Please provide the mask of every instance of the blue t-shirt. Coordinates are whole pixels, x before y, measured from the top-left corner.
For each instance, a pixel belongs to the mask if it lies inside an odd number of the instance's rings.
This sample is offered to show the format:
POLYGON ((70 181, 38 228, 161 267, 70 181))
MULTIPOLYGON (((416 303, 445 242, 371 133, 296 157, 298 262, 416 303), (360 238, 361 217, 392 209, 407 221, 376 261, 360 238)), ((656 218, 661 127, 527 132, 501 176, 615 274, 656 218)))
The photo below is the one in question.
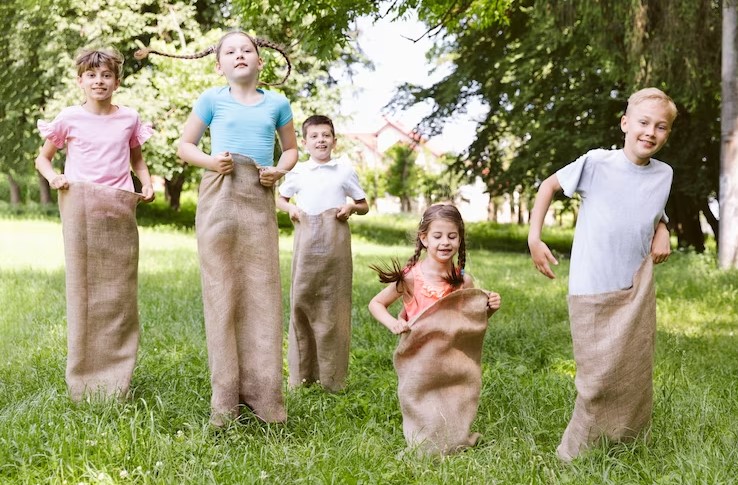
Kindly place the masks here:
POLYGON ((192 111, 210 128, 211 144, 211 154, 226 152, 237 153, 251 157, 260 165, 272 166, 274 161, 274 153, 275 131, 289 122, 292 118, 292 112, 287 98, 280 94, 268 90, 256 89, 264 96, 257 104, 246 105, 236 100, 231 96, 229 86, 209 88, 197 100, 192 111))

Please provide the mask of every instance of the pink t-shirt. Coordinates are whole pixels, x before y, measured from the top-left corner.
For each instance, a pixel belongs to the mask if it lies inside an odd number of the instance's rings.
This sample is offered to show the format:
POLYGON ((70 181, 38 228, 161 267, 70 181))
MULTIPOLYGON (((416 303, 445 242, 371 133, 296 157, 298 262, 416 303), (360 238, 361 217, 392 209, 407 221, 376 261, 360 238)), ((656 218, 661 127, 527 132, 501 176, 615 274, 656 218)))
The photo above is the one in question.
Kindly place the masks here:
POLYGON ((135 110, 120 105, 114 113, 107 115, 98 115, 88 112, 81 106, 71 106, 62 110, 56 118, 50 123, 39 120, 37 126, 43 137, 50 140, 59 150, 66 145, 66 159, 64 173, 69 181, 85 181, 130 191, 134 191, 133 183, 130 174, 130 149, 142 145, 153 133, 151 125, 141 123, 138 114, 135 110))

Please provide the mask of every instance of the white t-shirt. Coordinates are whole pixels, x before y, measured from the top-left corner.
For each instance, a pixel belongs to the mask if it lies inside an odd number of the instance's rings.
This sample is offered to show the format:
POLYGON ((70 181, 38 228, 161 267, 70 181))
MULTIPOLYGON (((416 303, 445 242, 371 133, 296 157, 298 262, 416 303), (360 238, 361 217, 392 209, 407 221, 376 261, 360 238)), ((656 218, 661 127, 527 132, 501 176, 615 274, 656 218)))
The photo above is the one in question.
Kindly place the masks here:
POLYGON ((639 166, 627 159, 623 150, 610 150, 596 149, 589 152, 555 173, 566 196, 572 197, 575 192, 580 194, 582 202, 576 226, 572 251, 569 281, 569 295, 596 294, 630 288, 636 271, 646 256, 650 255, 651 244, 656 226, 660 220, 667 220, 664 210, 669 195, 673 172, 671 166, 652 158, 646 166, 639 166))
POLYGON ((347 203, 347 196, 355 201, 365 199, 366 195, 359 183, 358 176, 349 161, 340 158, 331 160, 325 163, 319 163, 312 159, 299 163, 287 174, 279 188, 279 195, 289 198, 295 197, 296 204, 301 210, 310 215, 317 215, 329 209, 337 208, 347 203))

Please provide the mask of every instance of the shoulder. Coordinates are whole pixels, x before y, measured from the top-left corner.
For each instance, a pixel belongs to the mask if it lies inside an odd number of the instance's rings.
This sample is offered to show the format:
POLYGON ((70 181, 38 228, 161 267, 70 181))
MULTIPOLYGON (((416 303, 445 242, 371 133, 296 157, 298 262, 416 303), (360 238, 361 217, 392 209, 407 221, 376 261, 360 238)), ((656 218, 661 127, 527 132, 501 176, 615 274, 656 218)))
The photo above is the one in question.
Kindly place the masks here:
POLYGON ((618 154, 621 151, 619 150, 606 149, 598 148, 590 150, 584 154, 581 158, 582 158, 591 164, 606 163, 617 158, 618 154))
POLYGON ((120 116, 134 118, 139 118, 139 113, 134 109, 126 106, 120 105, 118 107, 118 113, 120 116))
POLYGON ((473 278, 470 274, 465 272, 464 276, 463 277, 463 288, 473 288, 475 287, 473 278))
POLYGON ((307 161, 301 161, 303 162, 299 162, 286 174, 285 178, 292 178, 300 175, 304 173, 307 168, 307 161))
POLYGON ((78 116, 84 116, 87 112, 79 105, 73 105, 64 108, 59 112, 55 118, 56 120, 67 119, 72 118, 78 116))
POLYGON ((229 90, 229 86, 216 86, 207 89, 200 94, 199 99, 214 99, 222 97, 228 94, 229 90))
POLYGON ((671 166, 666 163, 656 159, 652 158, 651 157, 650 163, 653 164, 654 170, 665 173, 672 174, 673 170, 671 166))
POLYGON ((274 91, 268 90, 263 90, 264 95, 266 101, 274 104, 281 105, 289 105, 289 101, 287 97, 280 93, 274 91))

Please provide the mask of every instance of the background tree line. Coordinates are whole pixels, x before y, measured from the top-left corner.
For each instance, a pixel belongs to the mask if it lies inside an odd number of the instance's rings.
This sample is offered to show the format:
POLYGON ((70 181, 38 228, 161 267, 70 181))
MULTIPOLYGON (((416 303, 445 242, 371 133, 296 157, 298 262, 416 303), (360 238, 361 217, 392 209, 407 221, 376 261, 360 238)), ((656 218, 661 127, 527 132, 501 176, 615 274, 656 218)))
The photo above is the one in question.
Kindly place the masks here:
MULTIPOLYGON (((6 0, 0 7, 0 96, 0 170, 7 178, 14 200, 22 199, 20 181, 35 177, 32 161, 40 144, 34 120, 53 117, 59 109, 80 96, 73 85, 72 58, 79 47, 93 43, 112 44, 123 52, 127 60, 121 102, 140 110, 144 118, 155 120, 160 135, 146 151, 153 172, 165 176, 174 207, 181 185, 194 177, 190 169, 176 162, 174 144, 194 98, 207 86, 219 83, 212 69, 214 60, 180 61, 157 58, 137 62, 131 55, 137 48, 149 44, 161 50, 192 52, 215 42, 224 28, 234 25, 287 45, 294 64, 292 78, 282 89, 292 101, 297 120, 314 111, 335 112, 339 94, 331 69, 337 66, 347 69, 362 56, 351 44, 355 20, 362 15, 397 18, 416 12, 436 42, 430 61, 452 67, 445 79, 428 86, 405 86, 392 103, 398 109, 429 99, 436 107, 418 128, 426 137, 439 133, 445 124, 466 113, 472 101, 481 101, 488 111, 479 124, 474 143, 451 165, 454 174, 470 180, 481 175, 493 197, 516 190, 531 198, 543 178, 591 148, 621 146, 623 136, 617 124, 630 92, 648 85, 660 87, 674 98, 680 111, 669 142, 659 157, 673 166, 676 174, 668 209, 680 245, 704 251, 704 238, 698 221, 701 213, 718 234, 718 224, 707 204, 718 196, 720 157, 720 106, 721 0, 654 0, 581 2, 572 0, 397 0, 390 2, 336 0, 232 1, 200 0, 194 2, 153 0, 6 0)), ((277 56, 268 62, 265 77, 277 78, 283 65, 277 56)), ((42 189, 39 196, 42 202, 49 199, 42 189)))

